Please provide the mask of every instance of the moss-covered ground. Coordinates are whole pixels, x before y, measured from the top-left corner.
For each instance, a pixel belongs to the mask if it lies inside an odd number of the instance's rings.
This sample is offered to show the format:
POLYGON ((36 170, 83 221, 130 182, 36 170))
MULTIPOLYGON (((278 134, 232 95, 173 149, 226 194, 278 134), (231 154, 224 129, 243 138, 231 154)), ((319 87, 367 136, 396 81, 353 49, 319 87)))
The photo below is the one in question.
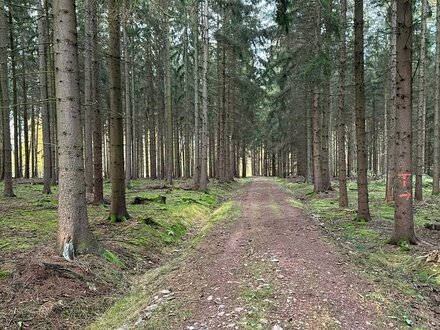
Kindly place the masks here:
MULTIPOLYGON (((152 268, 160 269, 163 264, 177 255, 187 247, 196 244, 213 223, 229 216, 233 206, 228 200, 246 180, 240 180, 230 183, 211 182, 207 192, 189 191, 190 181, 176 181, 172 188, 168 187, 163 182, 150 180, 133 180, 131 186, 126 192, 127 206, 131 219, 120 223, 112 223, 108 219, 109 205, 88 205, 88 212, 91 228, 101 245, 106 249, 102 258, 79 257, 73 265, 80 266, 80 272, 85 271, 77 276, 82 285, 90 287, 96 301, 80 295, 73 297, 71 302, 64 302, 65 306, 51 306, 50 317, 41 314, 41 308, 45 301, 36 301, 28 289, 42 288, 41 283, 36 280, 25 285, 30 286, 23 289, 22 278, 27 271, 34 255, 40 260, 49 258, 51 263, 64 261, 52 255, 55 242, 57 225, 57 187, 52 187, 53 195, 43 195, 41 184, 15 184, 16 198, 0 197, 0 287, 4 286, 0 298, 5 304, 8 299, 10 307, 15 305, 14 299, 20 299, 19 295, 26 289, 26 297, 21 297, 23 312, 17 311, 14 315, 0 302, 0 328, 7 328, 21 324, 36 328, 36 324, 48 328, 56 328, 60 326, 70 328, 82 328, 114 302, 117 297, 129 290, 134 278, 152 268), (153 199, 139 205, 132 204, 135 197, 153 199), (166 196, 166 204, 159 203, 159 196, 166 196), (59 318, 58 322, 51 321, 43 322, 44 318, 59 318), (100 292, 100 283, 108 292, 100 292), (63 323, 62 318, 69 319, 69 323, 63 323)), ((67 277, 72 270, 68 264, 59 270, 49 274, 56 276, 67 277)), ((105 182, 104 195, 108 196, 110 192, 110 182, 105 182)), ((43 299, 56 301, 61 298, 56 296, 43 299)), ((0 191, 4 188, 0 185, 0 191)))
POLYGON ((440 196, 431 196, 432 179, 424 176, 424 201, 414 203, 414 218, 417 236, 420 240, 420 245, 412 246, 405 244, 396 247, 388 244, 393 228, 394 206, 384 201, 385 191, 385 182, 380 180, 369 182, 370 211, 372 216, 371 222, 354 222, 357 206, 357 190, 355 182, 349 182, 348 186, 349 200, 349 208, 339 209, 338 200, 337 182, 334 182, 335 190, 320 194, 314 194, 312 185, 305 183, 294 183, 284 179, 277 180, 280 186, 292 194, 292 204, 307 211, 327 234, 336 242, 359 267, 361 276, 378 284, 368 298, 377 300, 387 305, 395 311, 395 315, 400 315, 398 321, 418 329, 432 329, 431 320, 435 319, 440 314, 440 267, 438 263, 427 262, 425 256, 431 252, 439 249, 440 241, 440 235, 438 231, 432 231, 423 227, 427 223, 435 223, 440 221, 440 196))

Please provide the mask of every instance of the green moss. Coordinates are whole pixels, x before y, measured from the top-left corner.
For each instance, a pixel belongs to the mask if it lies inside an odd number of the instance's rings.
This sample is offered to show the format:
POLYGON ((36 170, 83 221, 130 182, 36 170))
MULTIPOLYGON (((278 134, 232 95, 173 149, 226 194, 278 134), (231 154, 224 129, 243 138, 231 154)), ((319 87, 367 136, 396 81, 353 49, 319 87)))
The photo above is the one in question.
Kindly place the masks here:
POLYGON ((289 203, 291 203, 295 208, 304 209, 305 207, 305 206, 302 202, 295 199, 290 198, 289 200, 288 198, 289 203))
POLYGON ((127 221, 129 218, 125 216, 121 216, 114 214, 109 214, 111 215, 107 218, 109 219, 111 223, 119 223, 127 221))
POLYGON ((116 255, 110 251, 108 250, 104 250, 102 257, 109 262, 121 268, 125 268, 126 266, 124 262, 116 255))
POLYGON ((434 266, 430 268, 421 268, 416 271, 416 275, 419 281, 423 283, 438 286, 440 286, 440 266, 434 266))
POLYGON ((10 272, 4 271, 0 271, 0 279, 7 277, 11 275, 10 272))

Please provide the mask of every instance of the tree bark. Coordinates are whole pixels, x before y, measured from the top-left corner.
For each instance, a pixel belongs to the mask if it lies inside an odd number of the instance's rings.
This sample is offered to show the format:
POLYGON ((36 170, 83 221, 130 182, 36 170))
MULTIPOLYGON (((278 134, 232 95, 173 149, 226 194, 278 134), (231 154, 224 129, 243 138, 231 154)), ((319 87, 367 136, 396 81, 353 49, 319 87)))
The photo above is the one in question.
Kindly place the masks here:
POLYGON ((127 0, 124 0, 124 8, 123 37, 123 49, 124 71, 124 86, 125 122, 125 185, 130 188, 132 176, 132 153, 133 139, 132 135, 133 129, 132 116, 131 109, 130 90, 130 65, 129 48, 127 30, 128 11, 127 0))
POLYGON ((426 103, 426 49, 427 27, 428 4, 426 0, 422 0, 422 5, 420 45, 419 83, 419 93, 417 115, 417 143, 416 148, 417 152, 416 157, 416 173, 415 194, 414 198, 419 201, 423 200, 423 169, 424 165, 425 135, 425 125, 426 103))
POLYGON ((440 0, 436 0, 436 38, 435 36, 436 43, 435 68, 435 88, 434 111, 434 138, 433 149, 434 153, 433 158, 433 181, 432 194, 435 195, 440 193, 440 187, 439 183, 440 179, 440 0))
POLYGON ((104 203, 103 182, 103 157, 102 153, 103 137, 103 129, 101 107, 101 99, 100 94, 101 88, 99 79, 101 72, 99 58, 99 48, 100 46, 98 38, 98 25, 97 2, 92 0, 91 6, 93 19, 92 34, 92 46, 93 44, 92 53, 92 76, 98 79, 92 79, 92 105, 91 109, 93 114, 93 168, 94 201, 92 202, 96 205, 104 203))
POLYGON ((25 165, 24 176, 26 179, 30 178, 30 149, 29 140, 28 109, 28 87, 26 81, 26 72, 24 66, 23 69, 22 89, 23 95, 23 122, 24 144, 24 161, 25 165))
POLYGON ((193 30, 194 38, 194 120, 195 124, 194 131, 194 172, 193 176, 194 186, 195 189, 199 189, 200 187, 201 163, 200 154, 200 122, 199 99, 199 50, 198 52, 199 44, 199 17, 198 13, 199 9, 199 3, 195 1, 194 8, 194 32, 193 30))
MULTIPOLYGON (((164 28, 165 32, 164 35, 164 41, 165 45, 164 50, 164 62, 165 67, 164 69, 165 77, 164 81, 165 99, 165 119, 166 125, 165 129, 166 135, 166 140, 165 147, 166 153, 165 157, 166 159, 165 163, 166 171, 166 181, 170 186, 173 182, 173 122, 172 107, 171 84, 171 57, 170 51, 169 20, 167 15, 163 15, 165 16, 164 28)), ((168 8, 168 1, 166 1, 166 11, 168 8)))
MULTIPOLYGON (((330 159, 329 158, 330 149, 329 136, 329 131, 331 123, 331 118, 330 114, 331 110, 331 69, 327 73, 325 69, 326 74, 324 86, 325 94, 323 99, 324 99, 322 110, 322 132, 321 136, 322 138, 321 143, 322 151, 321 164, 323 180, 323 187, 325 191, 330 190, 331 188, 330 159)), ((330 50, 326 48, 326 52, 330 55, 330 50)))
POLYGON ((14 127, 14 168, 15 178, 19 178, 22 176, 21 171, 20 155, 21 151, 21 144, 19 143, 20 131, 20 127, 18 98, 17 75, 16 53, 15 44, 13 20, 12 13, 9 9, 9 34, 11 53, 10 51, 11 63, 12 85, 12 98, 13 119, 14 127))
POLYGON ((88 253, 99 254, 101 249, 89 227, 87 214, 84 172, 83 145, 80 112, 79 76, 75 6, 75 1, 69 0, 53 0, 54 18, 54 33, 56 80, 56 98, 58 114, 58 135, 60 168, 59 187, 59 220, 56 250, 59 255, 63 255, 66 259, 71 260, 75 255, 88 253))
POLYGON ((415 235, 413 217, 412 178, 412 98, 411 90, 412 82, 412 31, 413 27, 412 16, 412 0, 397 0, 397 35, 396 39, 397 53, 396 105, 396 177, 394 189, 395 193, 394 231, 390 242, 394 244, 399 244, 403 241, 413 244, 417 244, 417 239, 415 235))
POLYGON ((3 133, 4 170, 4 197, 16 197, 13 191, 12 174, 11 143, 9 118, 10 114, 9 89, 8 84, 8 67, 7 63, 8 59, 7 42, 8 28, 6 20, 6 12, 4 0, 0 0, 0 79, 1 99, 1 103, 3 118, 2 117, 3 133))
POLYGON ((38 22, 39 66, 39 76, 40 102, 42 123, 43 143, 43 180, 44 182, 43 193, 47 194, 51 194, 52 170, 52 164, 51 160, 52 156, 52 151, 50 129, 49 111, 48 102, 48 83, 47 81, 48 77, 47 72, 48 68, 47 61, 47 49, 48 40, 46 32, 47 18, 45 15, 45 0, 39 0, 39 12, 40 18, 38 22))
POLYGON ((355 0, 354 24, 355 30, 354 60, 355 62, 355 102, 356 124, 357 156, 357 174, 358 196, 358 201, 357 220, 368 221, 370 220, 368 189, 367 160, 367 148, 366 141, 365 118, 364 79, 364 43, 363 28, 364 24, 363 17, 363 0, 355 0))
POLYGON ((391 5, 391 18, 392 32, 390 36, 390 78, 389 82, 390 90, 390 102, 388 110, 389 111, 388 115, 387 154, 387 164, 386 187, 385 201, 389 203, 394 202, 394 194, 395 168, 396 164, 395 155, 395 141, 396 109, 396 81, 397 77, 396 56, 396 50, 397 22, 396 18, 397 4, 397 0, 392 0, 391 5))
POLYGON ((341 11, 340 22, 341 26, 340 31, 339 77, 338 113, 338 154, 339 186, 339 207, 344 208, 348 207, 347 182, 346 148, 346 138, 345 115, 345 85, 346 45, 346 37, 347 15, 347 0, 341 0, 341 11))
POLYGON ((323 184, 322 176, 321 159, 321 154, 322 150, 321 143, 321 136, 319 120, 319 89, 316 85, 313 90, 312 118, 313 149, 313 176, 314 192, 317 193, 325 191, 323 184))
POLYGON ((203 54, 202 89, 202 115, 201 146, 201 155, 200 178, 200 191, 207 191, 208 179, 208 166, 207 162, 208 150, 208 76, 209 38, 208 5, 208 0, 204 0, 203 7, 204 12, 203 19, 203 54))
POLYGON ((121 21, 118 0, 110 0, 108 16, 109 38, 109 76, 110 98, 110 132, 111 166, 110 170, 111 174, 111 189, 112 187, 110 218, 111 222, 119 222, 124 220, 129 217, 126 206, 125 189, 124 160, 123 129, 121 75, 120 29, 121 21))
POLYGON ((93 122, 93 104, 95 101, 93 98, 93 80, 97 79, 93 74, 95 73, 93 65, 94 65, 93 57, 95 52, 94 35, 94 20, 96 19, 95 0, 85 0, 85 42, 84 77, 84 137, 85 159, 85 175, 86 189, 88 193, 93 193, 93 144, 93 139, 92 128, 94 127, 93 122))

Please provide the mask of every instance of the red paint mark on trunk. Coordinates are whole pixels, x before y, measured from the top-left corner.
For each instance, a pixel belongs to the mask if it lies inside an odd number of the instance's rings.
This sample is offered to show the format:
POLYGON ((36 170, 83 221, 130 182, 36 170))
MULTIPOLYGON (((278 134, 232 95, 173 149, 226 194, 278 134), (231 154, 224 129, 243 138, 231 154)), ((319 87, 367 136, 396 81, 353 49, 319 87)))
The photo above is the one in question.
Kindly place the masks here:
POLYGON ((408 178, 410 178, 412 174, 409 172, 404 172, 406 173, 401 173, 397 175, 402 178, 402 182, 403 188, 407 188, 408 178))
POLYGON ((400 198, 405 198, 403 199, 409 200, 412 196, 412 194, 410 192, 406 192, 399 195, 400 198))

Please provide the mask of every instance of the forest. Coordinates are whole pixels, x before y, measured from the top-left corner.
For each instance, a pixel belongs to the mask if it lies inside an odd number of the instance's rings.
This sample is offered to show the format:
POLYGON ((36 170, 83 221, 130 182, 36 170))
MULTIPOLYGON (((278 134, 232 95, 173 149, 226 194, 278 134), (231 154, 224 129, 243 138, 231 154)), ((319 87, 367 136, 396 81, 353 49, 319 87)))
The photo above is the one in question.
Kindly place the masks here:
POLYGON ((153 330, 268 329, 440 329, 440 0, 273 0, 0 0, 0 190, 0 329, 149 329, 153 330))

